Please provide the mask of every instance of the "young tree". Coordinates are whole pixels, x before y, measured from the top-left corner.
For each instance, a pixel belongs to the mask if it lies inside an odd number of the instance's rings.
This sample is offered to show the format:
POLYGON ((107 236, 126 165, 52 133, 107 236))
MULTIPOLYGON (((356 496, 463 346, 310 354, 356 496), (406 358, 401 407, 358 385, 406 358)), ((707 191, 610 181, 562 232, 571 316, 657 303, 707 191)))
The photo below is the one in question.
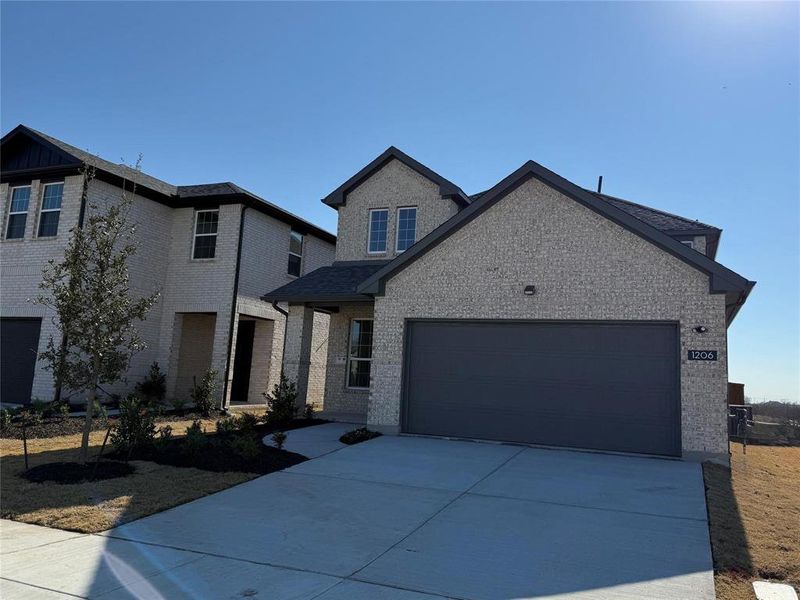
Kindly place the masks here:
POLYGON ((145 347, 135 327, 135 322, 143 320, 159 296, 159 291, 145 297, 133 297, 130 288, 127 260, 136 252, 135 226, 129 220, 135 186, 130 193, 123 188, 119 199, 100 206, 89 202, 88 190, 95 171, 85 169, 82 200, 86 210, 83 226, 74 227, 62 261, 50 260, 43 271, 43 279, 39 286, 44 292, 32 301, 50 308, 55 312, 53 320, 62 332, 62 341, 58 344, 51 335, 46 351, 39 356, 53 372, 58 383, 72 390, 86 392, 86 413, 81 446, 81 461, 86 463, 94 408, 100 385, 113 383, 123 378, 133 355, 145 347))

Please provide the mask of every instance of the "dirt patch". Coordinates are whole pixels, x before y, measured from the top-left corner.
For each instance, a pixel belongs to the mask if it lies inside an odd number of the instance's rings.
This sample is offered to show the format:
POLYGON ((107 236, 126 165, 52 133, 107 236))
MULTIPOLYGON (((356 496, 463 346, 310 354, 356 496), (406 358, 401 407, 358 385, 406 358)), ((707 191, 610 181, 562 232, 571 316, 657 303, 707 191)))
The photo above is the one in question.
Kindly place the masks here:
POLYGON ((125 462, 108 461, 104 460, 85 464, 74 462, 59 462, 49 463, 37 466, 23 473, 23 477, 29 481, 37 483, 74 484, 89 481, 97 481, 122 477, 132 474, 135 470, 134 466, 125 462))
POLYGON ((752 580, 763 579, 778 581, 800 587, 800 448, 786 447, 748 446, 746 456, 742 452, 742 445, 732 443, 731 471, 716 464, 705 463, 704 469, 714 563, 717 597, 721 600, 755 600, 752 584, 752 580))

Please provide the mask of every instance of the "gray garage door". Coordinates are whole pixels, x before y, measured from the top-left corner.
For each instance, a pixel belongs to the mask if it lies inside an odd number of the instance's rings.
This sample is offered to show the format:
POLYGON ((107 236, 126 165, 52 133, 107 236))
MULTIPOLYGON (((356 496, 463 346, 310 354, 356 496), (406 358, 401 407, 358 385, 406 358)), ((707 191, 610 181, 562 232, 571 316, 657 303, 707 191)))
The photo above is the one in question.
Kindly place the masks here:
POLYGON ((0 323, 0 401, 8 403, 26 404, 30 402, 40 331, 41 319, 29 319, 1 318, 0 323))
POLYGON ((408 323, 403 430, 414 433, 666 455, 680 455, 680 432, 677 331, 675 325, 659 324, 487 322, 437 322, 422 321, 408 323))

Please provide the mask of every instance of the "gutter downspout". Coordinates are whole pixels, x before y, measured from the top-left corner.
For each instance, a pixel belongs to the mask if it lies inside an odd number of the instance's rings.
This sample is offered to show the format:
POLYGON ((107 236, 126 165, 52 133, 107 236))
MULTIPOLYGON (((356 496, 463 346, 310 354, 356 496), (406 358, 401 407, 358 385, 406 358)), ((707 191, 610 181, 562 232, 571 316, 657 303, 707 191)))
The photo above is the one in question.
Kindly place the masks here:
POLYGON ((279 313, 284 315, 284 329, 283 344, 281 358, 281 376, 284 372, 283 367, 285 359, 285 353, 286 337, 288 329, 288 319, 289 313, 278 306, 277 300, 272 300, 272 307, 279 313))
POLYGON ((223 386, 223 395, 221 403, 221 409, 225 414, 229 408, 228 393, 228 377, 231 367, 231 357, 233 350, 233 340, 234 326, 236 318, 241 257, 243 241, 243 230, 247 206, 242 205, 242 210, 240 216, 239 233, 236 260, 230 316, 228 346, 223 386))

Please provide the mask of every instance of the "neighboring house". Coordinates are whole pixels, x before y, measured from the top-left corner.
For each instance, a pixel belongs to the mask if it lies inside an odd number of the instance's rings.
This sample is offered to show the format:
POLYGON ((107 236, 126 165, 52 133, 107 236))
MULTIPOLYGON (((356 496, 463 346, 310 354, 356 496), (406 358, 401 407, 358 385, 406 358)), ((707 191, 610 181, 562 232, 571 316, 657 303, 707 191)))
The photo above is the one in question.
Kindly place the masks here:
MULTIPOLYGON (((265 287, 282 285, 334 261, 335 236, 231 183, 174 186, 123 165, 111 163, 25 126, 19 126, 2 138, 2 230, 0 284, 2 402, 27 403, 32 398, 49 400, 59 395, 52 375, 37 358, 51 336, 61 336, 48 310, 27 301, 38 294, 43 268, 49 259, 61 260, 73 227, 80 227, 87 208, 81 203, 84 164, 94 167, 97 174, 88 187, 88 203, 100 206, 119 199, 124 187, 134 198, 131 218, 137 225, 138 253, 129 260, 131 288, 139 296, 161 290, 161 298, 138 328, 148 347, 134 357, 126 381, 103 389, 109 393, 124 393, 145 376, 153 360, 167 373, 167 398, 188 398, 194 381, 212 367, 219 372, 220 392, 226 403, 263 402, 262 392, 270 390, 280 376, 285 327, 284 308, 259 299, 265 287)), ((319 352, 308 360, 318 380, 324 379, 326 353, 319 352)), ((328 316, 319 314, 315 322, 318 347, 325 344, 328 316)), ((321 387, 309 395, 309 401, 322 394, 321 387)))
POLYGON ((264 300, 290 303, 284 366, 303 392, 313 345, 313 315, 320 311, 331 315, 324 410, 333 417, 365 420, 370 427, 381 431, 485 439, 693 458, 727 458, 727 329, 754 284, 714 261, 721 231, 715 227, 584 189, 530 161, 485 192, 469 197, 460 188, 395 148, 390 148, 322 201, 338 211, 337 261, 266 294, 264 300))

